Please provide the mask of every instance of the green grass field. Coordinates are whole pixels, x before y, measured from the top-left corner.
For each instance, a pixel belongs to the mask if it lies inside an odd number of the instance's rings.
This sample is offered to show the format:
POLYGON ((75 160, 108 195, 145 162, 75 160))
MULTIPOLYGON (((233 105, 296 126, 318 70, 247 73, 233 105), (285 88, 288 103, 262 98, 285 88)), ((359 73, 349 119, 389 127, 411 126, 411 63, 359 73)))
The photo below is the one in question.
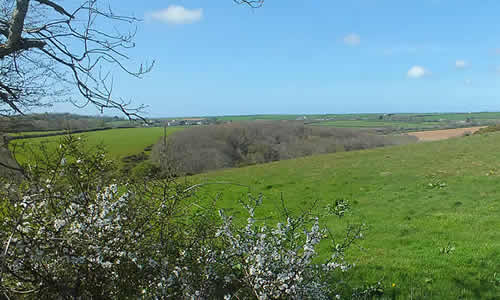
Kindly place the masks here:
MULTIPOLYGON (((100 144, 104 145, 109 154, 110 158, 118 160, 126 156, 142 152, 148 146, 154 144, 163 136, 164 129, 159 127, 151 128, 137 128, 115 129, 75 134, 75 136, 81 136, 85 138, 88 146, 95 146, 100 144)), ((29 154, 22 150, 24 144, 35 151, 39 148, 41 143, 45 144, 48 149, 52 149, 58 146, 62 136, 53 136, 49 137, 33 138, 11 141, 9 145, 11 150, 15 149, 16 158, 20 163, 28 161, 29 154)), ((182 127, 175 127, 173 128, 167 128, 167 134, 183 129, 182 127)))
MULTIPOLYGON (((317 199, 321 200, 319 207, 340 198, 348 199, 353 205, 353 216, 341 222, 332 218, 327 225, 338 232, 349 222, 365 222, 368 227, 365 240, 359 244, 365 249, 352 248, 349 259, 357 264, 353 279, 358 282, 384 282, 387 295, 403 299, 500 299, 500 173, 500 133, 492 133, 442 141, 316 156, 203 174, 190 178, 195 182, 208 182, 227 181, 250 186, 253 193, 263 193, 265 200, 260 216, 273 218, 276 214, 281 193, 291 209, 298 211, 306 209, 317 199)), ((228 185, 210 185, 202 189, 201 194, 221 192, 219 206, 225 208, 233 215, 242 217, 237 200, 245 195, 249 190, 228 185)))
MULTIPOLYGON (((348 199, 353 206, 352 216, 341 220, 331 218, 327 226, 340 234, 348 222, 367 224, 366 239, 361 242, 362 249, 351 248, 349 261, 357 263, 352 275, 355 283, 383 281, 388 296, 396 295, 399 299, 500 299, 500 168, 500 133, 491 133, 449 140, 309 157, 235 169, 229 169, 194 176, 189 179, 194 182, 232 182, 247 185, 254 194, 263 193, 265 201, 259 216, 275 218, 283 195, 290 209, 300 211, 308 208, 319 198, 319 209, 339 198, 348 199)), ((118 160, 128 155, 140 153, 146 147, 156 142, 163 134, 163 128, 132 128, 84 133, 79 135, 85 136, 89 145, 104 144, 112 157, 118 160)), ((223 185, 210 185, 200 190, 200 196, 221 193, 218 205, 244 221, 246 217, 242 214, 238 200, 248 192, 246 188, 223 185)), ((60 136, 11 141, 13 145, 26 143, 36 149, 38 144, 44 141, 50 147, 57 147, 60 136)), ((26 154, 18 151, 17 159, 22 162, 27 160, 26 154)), ((182 128, 167 128, 169 133, 182 128)))

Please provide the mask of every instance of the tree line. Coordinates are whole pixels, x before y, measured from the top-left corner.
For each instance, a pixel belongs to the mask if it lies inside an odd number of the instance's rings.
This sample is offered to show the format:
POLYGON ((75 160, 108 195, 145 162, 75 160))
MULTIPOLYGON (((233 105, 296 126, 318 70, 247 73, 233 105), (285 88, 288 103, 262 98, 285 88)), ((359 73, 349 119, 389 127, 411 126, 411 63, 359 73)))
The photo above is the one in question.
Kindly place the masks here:
POLYGON ((286 121, 255 121, 253 122, 239 122, 191 128, 174 133, 166 141, 162 140, 157 143, 153 149, 153 160, 164 168, 172 169, 180 175, 193 174, 222 168, 237 167, 254 164, 263 163, 312 155, 372 148, 398 144, 413 141, 413 137, 401 136, 384 136, 375 134, 368 130, 349 129, 320 126, 307 126, 300 122, 286 121))

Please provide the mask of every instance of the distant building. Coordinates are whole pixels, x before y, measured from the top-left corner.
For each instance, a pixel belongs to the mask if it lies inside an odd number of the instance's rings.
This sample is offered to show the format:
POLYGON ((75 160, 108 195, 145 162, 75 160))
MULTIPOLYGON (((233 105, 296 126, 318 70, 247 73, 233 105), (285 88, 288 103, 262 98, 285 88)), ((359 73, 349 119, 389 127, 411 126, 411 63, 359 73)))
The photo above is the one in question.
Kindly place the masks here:
POLYGON ((167 126, 177 126, 181 125, 179 121, 175 120, 169 120, 171 121, 167 121, 167 126))
POLYGON ((211 123, 213 122, 209 119, 203 118, 187 118, 183 119, 179 119, 167 120, 167 126, 187 126, 206 125, 211 123))

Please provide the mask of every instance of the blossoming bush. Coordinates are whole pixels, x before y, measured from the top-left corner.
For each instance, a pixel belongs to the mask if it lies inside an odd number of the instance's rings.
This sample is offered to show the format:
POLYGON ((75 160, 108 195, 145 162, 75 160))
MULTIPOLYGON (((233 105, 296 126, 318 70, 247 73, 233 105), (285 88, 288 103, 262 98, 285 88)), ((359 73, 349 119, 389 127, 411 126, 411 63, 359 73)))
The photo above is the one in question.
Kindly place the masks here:
MULTIPOLYGON (((352 228, 342 242, 336 243, 329 232, 320 226, 320 219, 309 214, 294 217, 287 213, 283 221, 273 225, 257 219, 255 212, 262 199, 258 197, 245 204, 249 216, 246 225, 240 226, 222 211, 217 211, 215 204, 192 197, 197 190, 170 178, 148 178, 142 182, 120 177, 102 149, 84 150, 83 142, 70 136, 65 138, 56 152, 48 154, 25 168, 25 180, 21 183, 12 183, 4 180, 0 194, 0 237, 2 249, 0 255, 0 298, 133 298, 158 299, 163 298, 218 299, 323 299, 338 298, 342 290, 342 273, 351 267, 344 259, 344 250, 361 235, 361 227, 352 228), (331 240, 322 244, 322 250, 329 249, 329 254, 324 261, 319 261, 318 250, 321 240, 331 240)), ((329 210, 342 217, 347 205, 342 201, 329 210)))
POLYGON ((134 293, 135 285, 129 285, 134 273, 140 272, 139 260, 142 253, 136 250, 146 236, 135 224, 143 218, 135 208, 136 204, 128 191, 119 191, 117 181, 111 176, 112 164, 106 159, 103 151, 99 149, 91 153, 82 151, 82 144, 71 137, 50 158, 42 164, 28 166, 26 170, 27 179, 21 184, 6 184, 2 194, 2 203, 5 208, 1 233, 3 248, 1 277, 3 292, 9 294, 32 293, 45 296, 58 295, 63 297, 78 296, 118 296, 122 293, 134 293), (134 218, 138 219, 133 222, 129 221, 134 218))
POLYGON ((221 213, 224 223, 217 233, 222 236, 227 245, 220 255, 224 260, 232 262, 233 266, 238 271, 227 277, 227 281, 236 280, 247 290, 242 294, 250 294, 259 299, 329 299, 339 291, 337 286, 333 285, 334 281, 330 278, 336 270, 346 271, 350 266, 344 263, 341 248, 336 249, 326 262, 319 264, 313 264, 313 259, 317 257, 316 247, 328 232, 320 228, 317 217, 310 228, 305 228, 304 224, 299 224, 297 219, 288 218, 286 223, 278 223, 274 228, 255 224, 254 208, 250 208, 247 224, 243 229, 233 228, 231 219, 221 213))

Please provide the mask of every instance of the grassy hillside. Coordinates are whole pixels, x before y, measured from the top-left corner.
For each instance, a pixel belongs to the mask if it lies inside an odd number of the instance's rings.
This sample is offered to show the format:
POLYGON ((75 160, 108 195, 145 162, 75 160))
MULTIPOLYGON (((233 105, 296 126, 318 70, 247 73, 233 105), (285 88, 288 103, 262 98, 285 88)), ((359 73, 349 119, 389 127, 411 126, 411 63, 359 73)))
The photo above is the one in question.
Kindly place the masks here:
MULTIPOLYGON (((89 146, 94 146, 102 143, 109 152, 110 157, 118 160, 126 156, 142 152, 147 147, 156 143, 163 135, 164 128, 155 127, 153 128, 137 128, 115 129, 102 131, 90 132, 79 134, 75 134, 75 136, 81 136, 85 137, 89 146)), ((36 151, 41 144, 45 144, 48 150, 58 146, 61 136, 53 136, 49 137, 33 138, 21 140, 14 140, 10 142, 10 150, 15 149, 16 159, 20 162, 25 162, 30 155, 23 150, 23 144, 36 151)), ((174 128, 167 128, 167 135, 183 128, 181 127, 176 127, 174 128)))
MULTIPOLYGON (((352 222, 365 222, 369 228, 361 245, 365 250, 353 249, 351 259, 357 263, 355 280, 374 282, 382 280, 387 288, 386 295, 397 295, 402 299, 417 299, 421 297, 437 299, 498 299, 500 295, 500 227, 500 134, 492 133, 442 141, 309 157, 236 169, 231 169, 199 175, 191 179, 197 182, 229 181, 249 185, 254 193, 262 192, 265 197, 264 215, 271 218, 276 214, 281 192, 291 208, 297 210, 308 208, 316 199, 320 199, 320 207, 339 198, 348 199, 353 205, 353 217, 344 220, 352 222)), ((224 192, 220 195, 219 205, 234 215, 239 215, 237 200, 246 193, 248 189, 222 185, 210 185, 203 189, 202 193, 224 192)), ((333 219, 329 225, 334 230, 340 231, 346 224, 333 219)))

